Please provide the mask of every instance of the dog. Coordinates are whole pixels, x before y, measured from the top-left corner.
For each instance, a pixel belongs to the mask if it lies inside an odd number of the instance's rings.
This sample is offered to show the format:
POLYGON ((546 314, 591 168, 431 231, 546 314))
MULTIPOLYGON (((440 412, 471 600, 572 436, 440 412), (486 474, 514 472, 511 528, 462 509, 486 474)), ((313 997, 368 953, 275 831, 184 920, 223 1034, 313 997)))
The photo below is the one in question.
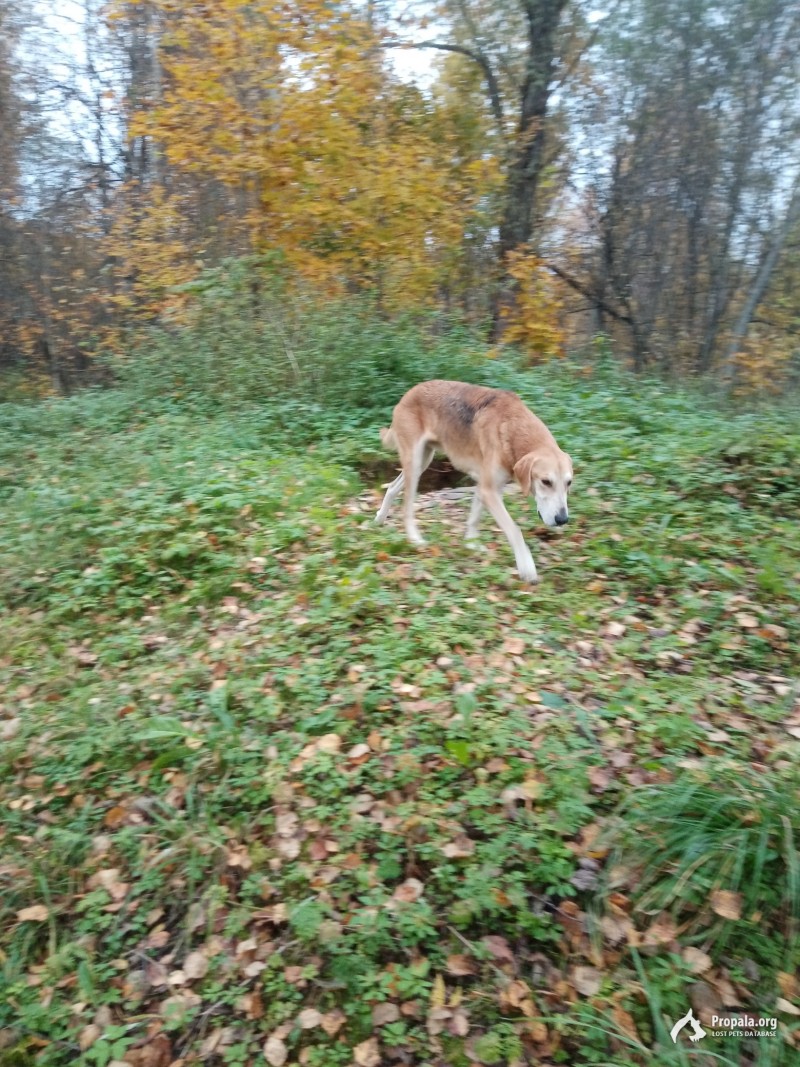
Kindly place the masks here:
POLYGON ((456 468, 470 475, 477 484, 466 528, 466 542, 477 543, 479 521, 484 507, 491 513, 513 548, 519 578, 527 582, 537 582, 537 568, 520 530, 507 511, 502 498, 503 486, 516 479, 524 495, 534 495, 540 517, 549 526, 563 526, 569 521, 568 496, 573 477, 572 459, 561 450, 545 424, 512 392, 453 381, 433 380, 414 385, 401 399, 394 410, 391 426, 380 431, 384 445, 398 452, 403 472, 389 485, 375 521, 383 524, 397 496, 404 490, 404 515, 407 538, 414 544, 424 544, 416 522, 414 504, 420 474, 430 465, 436 449, 443 451, 456 468))

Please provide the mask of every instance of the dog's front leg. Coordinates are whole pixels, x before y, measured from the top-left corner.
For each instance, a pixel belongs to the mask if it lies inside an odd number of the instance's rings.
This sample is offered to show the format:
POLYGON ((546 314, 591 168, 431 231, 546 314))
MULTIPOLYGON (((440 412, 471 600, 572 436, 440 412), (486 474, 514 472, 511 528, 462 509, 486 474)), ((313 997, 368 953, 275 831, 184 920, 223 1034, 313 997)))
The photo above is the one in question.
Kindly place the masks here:
POLYGON ((479 489, 483 503, 493 516, 508 540, 514 552, 517 569, 521 580, 529 582, 536 582, 538 578, 536 567, 532 555, 525 542, 522 533, 508 512, 499 493, 496 488, 483 486, 479 489))

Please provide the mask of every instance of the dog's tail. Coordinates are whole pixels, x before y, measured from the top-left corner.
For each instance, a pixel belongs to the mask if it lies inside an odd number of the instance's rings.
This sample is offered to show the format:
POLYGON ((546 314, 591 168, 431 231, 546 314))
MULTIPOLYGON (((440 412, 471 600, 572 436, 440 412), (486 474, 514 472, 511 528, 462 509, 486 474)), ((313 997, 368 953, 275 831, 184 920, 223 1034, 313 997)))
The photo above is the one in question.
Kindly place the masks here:
POLYGON ((392 427, 387 428, 382 428, 380 431, 380 435, 382 442, 386 448, 397 449, 397 441, 392 427))

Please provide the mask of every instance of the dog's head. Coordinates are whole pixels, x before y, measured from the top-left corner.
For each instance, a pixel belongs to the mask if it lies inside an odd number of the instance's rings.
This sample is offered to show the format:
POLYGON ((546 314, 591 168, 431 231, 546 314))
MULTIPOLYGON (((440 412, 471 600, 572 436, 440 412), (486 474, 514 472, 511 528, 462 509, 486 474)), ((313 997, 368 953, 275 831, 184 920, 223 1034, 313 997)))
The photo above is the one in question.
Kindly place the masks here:
POLYGON ((559 449, 547 449, 526 454, 514 465, 514 475, 524 494, 534 496, 539 514, 547 526, 563 526, 569 521, 568 495, 573 477, 572 463, 570 457, 559 449))

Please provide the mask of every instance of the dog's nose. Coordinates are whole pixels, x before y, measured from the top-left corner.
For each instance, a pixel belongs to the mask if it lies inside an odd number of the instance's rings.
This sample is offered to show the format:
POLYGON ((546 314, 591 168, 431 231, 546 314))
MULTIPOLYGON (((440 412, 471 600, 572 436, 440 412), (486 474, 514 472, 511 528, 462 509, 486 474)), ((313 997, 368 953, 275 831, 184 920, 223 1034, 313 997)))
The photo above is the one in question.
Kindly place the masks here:
POLYGON ((569 519, 568 513, 565 509, 556 514, 555 519, 555 524, 558 526, 562 526, 568 523, 569 519))

